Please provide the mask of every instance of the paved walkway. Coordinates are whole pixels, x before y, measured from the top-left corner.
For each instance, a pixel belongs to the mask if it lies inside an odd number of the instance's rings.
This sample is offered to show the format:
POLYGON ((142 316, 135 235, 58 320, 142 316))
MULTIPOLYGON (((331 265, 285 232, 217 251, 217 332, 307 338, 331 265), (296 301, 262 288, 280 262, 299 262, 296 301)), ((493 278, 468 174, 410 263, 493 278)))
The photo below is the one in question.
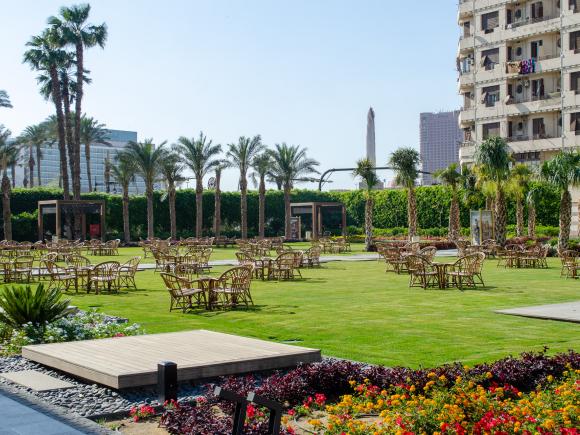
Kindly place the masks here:
POLYGON ((502 310, 497 310, 495 313, 550 320, 565 321, 569 322, 580 323, 580 301, 574 302, 555 304, 526 307, 502 310))

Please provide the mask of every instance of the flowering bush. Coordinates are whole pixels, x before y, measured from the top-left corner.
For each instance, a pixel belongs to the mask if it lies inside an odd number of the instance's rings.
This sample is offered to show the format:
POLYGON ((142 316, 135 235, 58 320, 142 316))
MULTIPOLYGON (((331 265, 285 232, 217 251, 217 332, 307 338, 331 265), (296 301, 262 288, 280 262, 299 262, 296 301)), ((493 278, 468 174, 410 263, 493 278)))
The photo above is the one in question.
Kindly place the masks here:
POLYGON ((328 421, 323 433, 356 435, 369 434, 442 434, 499 434, 521 433, 526 434, 552 434, 573 435, 579 433, 577 428, 580 423, 580 370, 569 370, 559 381, 549 375, 545 384, 526 394, 511 385, 494 383, 485 387, 493 376, 490 371, 480 379, 465 380, 459 377, 451 381, 443 375, 438 377, 433 371, 428 374, 430 380, 421 389, 410 382, 382 390, 368 381, 358 385, 353 381, 354 394, 343 396, 339 403, 327 407, 328 421), (368 417, 375 417, 370 422, 368 417))
POLYGON ((140 420, 145 419, 152 417, 156 414, 155 410, 152 406, 148 405, 142 405, 138 407, 132 407, 129 414, 133 419, 136 423, 140 420))
POLYGON ((20 352, 22 346, 32 344, 61 342, 138 335, 143 333, 140 326, 136 324, 119 323, 104 314, 92 310, 87 312, 81 311, 62 318, 51 323, 47 323, 41 328, 31 323, 27 323, 20 328, 13 330, 9 338, 0 345, 2 354, 15 354, 20 352))

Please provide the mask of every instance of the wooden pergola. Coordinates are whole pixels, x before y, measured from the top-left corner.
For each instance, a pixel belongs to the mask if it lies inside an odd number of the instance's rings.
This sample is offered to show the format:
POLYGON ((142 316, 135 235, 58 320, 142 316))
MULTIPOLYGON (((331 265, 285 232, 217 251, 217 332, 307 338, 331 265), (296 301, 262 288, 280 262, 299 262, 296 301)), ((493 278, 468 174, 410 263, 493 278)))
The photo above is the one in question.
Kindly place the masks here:
POLYGON ((100 235, 102 240, 105 241, 106 227, 106 202, 103 200, 47 200, 38 202, 38 236, 39 240, 44 240, 44 215, 55 215, 55 235, 60 239, 62 236, 62 230, 63 216, 69 214, 71 215, 80 214, 82 219, 81 230, 82 238, 86 239, 87 228, 86 227, 86 216, 89 214, 98 214, 100 218, 100 235))
POLYGON ((342 223, 342 235, 346 236, 347 229, 346 222, 346 208, 343 203, 335 202, 307 202, 303 203, 290 203, 290 212, 291 216, 306 215, 312 215, 312 236, 313 240, 318 240, 319 237, 323 230, 322 225, 323 209, 339 209, 341 213, 342 223))

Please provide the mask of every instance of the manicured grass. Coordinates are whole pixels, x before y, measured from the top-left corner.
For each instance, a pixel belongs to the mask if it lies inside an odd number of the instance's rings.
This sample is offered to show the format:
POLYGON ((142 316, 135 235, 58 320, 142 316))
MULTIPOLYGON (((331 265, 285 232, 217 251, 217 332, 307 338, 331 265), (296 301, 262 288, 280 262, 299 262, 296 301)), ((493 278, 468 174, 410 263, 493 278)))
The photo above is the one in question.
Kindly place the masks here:
MULTIPOLYGON (((291 282, 252 282, 252 293, 256 307, 246 310, 183 313, 175 311, 169 314, 169 297, 160 277, 151 271, 139 272, 137 278, 138 290, 125 291, 118 295, 71 294, 72 303, 82 308, 96 308, 106 313, 125 317, 142 325, 148 333, 175 331, 202 328, 319 348, 327 355, 389 365, 428 366, 457 361, 469 364, 496 359, 507 355, 549 347, 551 352, 580 349, 580 326, 576 324, 494 314, 493 310, 498 309, 579 300, 580 282, 560 278, 558 261, 551 258, 549 270, 513 270, 497 268, 494 260, 486 262, 484 275, 488 288, 480 290, 425 290, 408 287, 408 276, 384 273, 384 264, 375 261, 357 262, 337 262, 324 265, 321 269, 303 270, 304 279, 291 282)), ((211 275, 216 275, 225 268, 216 268, 211 275)))

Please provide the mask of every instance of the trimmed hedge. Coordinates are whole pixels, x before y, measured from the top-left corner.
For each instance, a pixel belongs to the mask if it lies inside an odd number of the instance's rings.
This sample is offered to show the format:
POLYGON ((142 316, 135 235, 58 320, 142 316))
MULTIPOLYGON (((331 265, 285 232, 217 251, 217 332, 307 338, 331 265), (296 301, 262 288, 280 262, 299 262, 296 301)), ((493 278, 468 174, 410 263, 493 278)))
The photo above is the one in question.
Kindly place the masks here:
MULTIPOLYGON (((13 190, 11 204, 15 226, 13 230, 15 240, 31 239, 30 235, 36 235, 36 210, 38 201, 62 198, 62 190, 52 188, 40 188, 28 189, 18 188, 13 190)), ((443 186, 417 187, 417 199, 419 228, 426 229, 446 228, 448 224, 448 215, 451 196, 449 190, 443 186)), ((375 191, 374 225, 377 229, 407 228, 407 206, 406 191, 397 189, 375 191)), ((347 224, 352 227, 363 228, 365 202, 363 192, 359 190, 342 192, 321 192, 310 190, 294 190, 291 197, 294 202, 329 201, 343 202, 347 209, 347 224)), ((177 192, 176 201, 178 237, 194 236, 195 212, 195 190, 185 189, 177 192)), ((557 189, 544 183, 537 183, 538 187, 544 192, 537 208, 537 225, 558 226, 559 196, 557 189)), ((266 231, 269 236, 282 235, 284 226, 284 204, 282 191, 271 190, 266 193, 266 231)), ((122 232, 122 196, 103 193, 83 193, 84 199, 102 199, 107 201, 107 225, 109 238, 121 237, 122 232)), ((239 192, 222 192, 222 213, 223 235, 238 236, 240 219, 239 192)), ((131 196, 130 207, 131 235, 134 240, 146 236, 146 198, 142 195, 131 196)), ((162 201, 163 192, 155 192, 154 200, 155 233, 160 237, 169 237, 169 216, 167 200, 162 201)), ((249 236, 255 236, 258 231, 258 193, 252 190, 248 194, 248 212, 249 236)), ((461 227, 469 227, 469 209, 484 208, 485 201, 482 195, 472 195, 467 204, 461 192, 461 227)), ((207 233, 211 232, 214 208, 214 191, 205 191, 203 197, 203 225, 207 233)), ((325 227, 338 229, 341 219, 339 215, 326 214, 323 223, 325 227)), ((513 202, 508 202, 508 223, 515 224, 515 208, 513 202)), ((310 218, 305 216, 305 224, 309 224, 310 218)))

